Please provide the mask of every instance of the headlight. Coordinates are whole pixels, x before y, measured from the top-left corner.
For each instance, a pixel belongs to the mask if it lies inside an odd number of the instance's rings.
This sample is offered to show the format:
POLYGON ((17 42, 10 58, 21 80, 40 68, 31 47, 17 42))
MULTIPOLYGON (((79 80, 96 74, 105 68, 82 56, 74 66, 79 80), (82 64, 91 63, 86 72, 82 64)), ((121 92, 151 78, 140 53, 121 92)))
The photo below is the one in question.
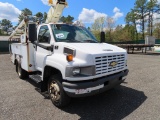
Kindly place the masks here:
POLYGON ((88 66, 86 67, 68 67, 66 68, 66 72, 65 73, 66 77, 82 77, 87 76, 85 77, 95 75, 95 66, 88 66))
POLYGON ((80 74, 80 68, 74 68, 73 70, 73 74, 74 76, 80 74))

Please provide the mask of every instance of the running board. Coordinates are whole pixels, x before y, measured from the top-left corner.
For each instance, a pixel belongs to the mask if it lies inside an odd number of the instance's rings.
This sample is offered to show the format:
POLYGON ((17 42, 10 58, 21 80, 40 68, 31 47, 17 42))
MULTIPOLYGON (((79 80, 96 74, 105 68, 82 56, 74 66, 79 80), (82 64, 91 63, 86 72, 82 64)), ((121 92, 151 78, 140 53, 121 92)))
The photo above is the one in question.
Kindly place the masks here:
POLYGON ((41 76, 39 75, 29 75, 29 78, 36 82, 37 83, 43 82, 42 81, 41 76))

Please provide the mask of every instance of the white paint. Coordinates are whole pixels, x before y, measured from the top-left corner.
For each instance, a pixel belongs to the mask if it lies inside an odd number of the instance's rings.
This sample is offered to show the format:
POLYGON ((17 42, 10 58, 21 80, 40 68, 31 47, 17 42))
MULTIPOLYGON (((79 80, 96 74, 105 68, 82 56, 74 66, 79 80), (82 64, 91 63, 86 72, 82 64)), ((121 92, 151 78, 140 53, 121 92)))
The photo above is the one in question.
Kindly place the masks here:
POLYGON ((28 47, 30 48, 28 49, 26 44, 18 43, 13 43, 15 44, 11 44, 11 47, 13 55, 11 56, 12 60, 13 63, 15 61, 12 59, 16 59, 14 58, 15 54, 18 58, 20 62, 21 60, 21 65, 24 70, 29 71, 36 71, 34 61, 34 53, 33 44, 29 43, 28 47), (33 66, 29 67, 30 63, 31 65, 33 66))

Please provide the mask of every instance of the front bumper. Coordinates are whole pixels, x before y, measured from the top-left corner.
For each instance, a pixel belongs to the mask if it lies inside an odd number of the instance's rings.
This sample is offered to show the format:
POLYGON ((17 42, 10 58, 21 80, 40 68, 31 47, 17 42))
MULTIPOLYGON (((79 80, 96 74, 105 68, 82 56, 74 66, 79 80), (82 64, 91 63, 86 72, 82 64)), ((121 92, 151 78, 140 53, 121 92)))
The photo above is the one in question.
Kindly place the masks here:
POLYGON ((70 82, 66 81, 62 82, 63 87, 68 96, 73 97, 80 97, 91 96, 96 94, 101 93, 112 88, 117 85, 121 84, 125 79, 129 71, 128 69, 126 70, 125 70, 115 74, 103 77, 91 80, 85 81, 74 82, 70 82), (87 91, 81 93, 77 93, 77 89, 78 91, 80 90, 84 90, 82 91, 86 90, 87 88, 87 91))

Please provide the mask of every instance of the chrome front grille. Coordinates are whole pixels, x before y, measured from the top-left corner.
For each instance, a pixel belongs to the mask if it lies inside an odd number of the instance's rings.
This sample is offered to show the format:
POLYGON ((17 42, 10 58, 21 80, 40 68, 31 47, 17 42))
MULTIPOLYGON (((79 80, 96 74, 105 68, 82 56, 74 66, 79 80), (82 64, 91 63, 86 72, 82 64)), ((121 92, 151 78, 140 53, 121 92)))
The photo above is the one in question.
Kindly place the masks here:
POLYGON ((102 74, 109 73, 116 71, 118 71, 124 68, 125 66, 125 55, 123 54, 119 54, 121 55, 113 55, 105 56, 95 57, 96 71, 96 75, 102 74))

